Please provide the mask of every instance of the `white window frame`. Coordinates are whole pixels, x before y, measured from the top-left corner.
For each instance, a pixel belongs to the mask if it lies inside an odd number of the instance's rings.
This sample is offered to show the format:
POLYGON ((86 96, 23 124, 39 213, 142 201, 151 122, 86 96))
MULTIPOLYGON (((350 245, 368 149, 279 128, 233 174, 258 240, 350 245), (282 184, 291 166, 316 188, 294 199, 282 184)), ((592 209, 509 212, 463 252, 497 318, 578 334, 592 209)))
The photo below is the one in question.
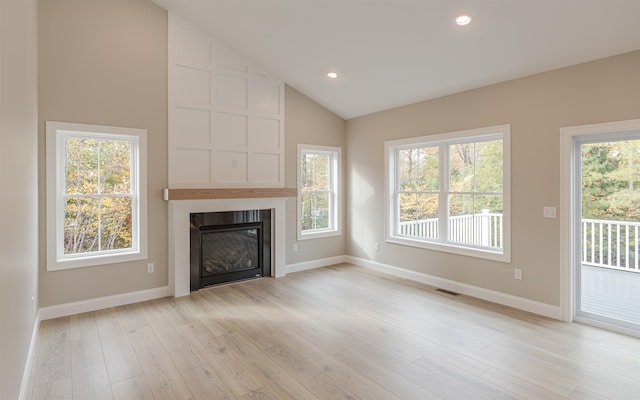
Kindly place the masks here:
POLYGON ((46 166, 47 254, 47 270, 51 271, 93 266, 147 259, 148 255, 147 234, 147 178, 146 129, 141 129, 46 121, 46 166), (132 144, 131 175, 133 213, 132 218, 132 248, 128 249, 103 251, 68 255, 64 255, 64 218, 65 208, 64 199, 66 179, 64 175, 64 142, 67 137, 77 137, 114 140, 126 140, 132 144))
POLYGON ((509 263, 511 262, 511 199, 510 176, 511 167, 510 156, 510 124, 503 125, 397 140, 385 141, 386 214, 386 242, 475 257, 509 263), (448 155, 442 151, 449 145, 456 143, 495 139, 502 138, 503 144, 503 239, 501 251, 490 249, 474 247, 448 241, 448 224, 442 222, 448 222, 448 196, 449 192, 448 171, 448 155), (426 239, 403 236, 399 235, 399 228, 397 224, 399 209, 396 192, 398 175, 397 171, 396 152, 403 149, 419 147, 430 147, 440 145, 439 180, 439 208, 440 228, 441 232, 438 239, 426 239))
POLYGON ((340 196, 342 166, 342 151, 339 147, 315 145, 298 144, 297 149, 297 167, 298 181, 297 214, 297 240, 313 239, 325 237, 338 236, 342 234, 340 196), (330 169, 330 177, 331 181, 329 186, 331 191, 329 205, 329 227, 325 229, 307 230, 302 231, 302 156, 304 152, 328 154, 331 158, 330 169))

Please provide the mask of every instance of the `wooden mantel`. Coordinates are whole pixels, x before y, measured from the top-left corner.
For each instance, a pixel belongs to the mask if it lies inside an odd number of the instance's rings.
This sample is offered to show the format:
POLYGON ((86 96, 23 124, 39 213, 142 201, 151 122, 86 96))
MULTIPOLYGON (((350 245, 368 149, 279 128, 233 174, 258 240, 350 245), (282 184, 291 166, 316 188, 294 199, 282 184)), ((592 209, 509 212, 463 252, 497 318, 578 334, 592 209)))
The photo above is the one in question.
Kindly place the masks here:
POLYGON ((192 200, 215 199, 250 198, 268 198, 293 197, 297 197, 297 188, 224 188, 180 189, 169 189, 165 188, 163 191, 163 197, 165 201, 176 200, 192 200))

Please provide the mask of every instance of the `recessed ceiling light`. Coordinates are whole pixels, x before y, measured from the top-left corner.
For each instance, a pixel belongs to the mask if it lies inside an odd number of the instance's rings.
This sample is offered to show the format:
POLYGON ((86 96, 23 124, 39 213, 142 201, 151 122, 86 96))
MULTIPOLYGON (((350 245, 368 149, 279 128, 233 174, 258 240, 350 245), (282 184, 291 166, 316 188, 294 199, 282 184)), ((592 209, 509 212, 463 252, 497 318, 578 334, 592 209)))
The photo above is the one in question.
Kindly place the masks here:
POLYGON ((332 79, 336 79, 338 76, 336 72, 328 72, 327 75, 328 78, 332 79))
POLYGON ((468 15, 462 15, 456 18, 456 24, 462 26, 466 25, 470 23, 471 19, 468 15))

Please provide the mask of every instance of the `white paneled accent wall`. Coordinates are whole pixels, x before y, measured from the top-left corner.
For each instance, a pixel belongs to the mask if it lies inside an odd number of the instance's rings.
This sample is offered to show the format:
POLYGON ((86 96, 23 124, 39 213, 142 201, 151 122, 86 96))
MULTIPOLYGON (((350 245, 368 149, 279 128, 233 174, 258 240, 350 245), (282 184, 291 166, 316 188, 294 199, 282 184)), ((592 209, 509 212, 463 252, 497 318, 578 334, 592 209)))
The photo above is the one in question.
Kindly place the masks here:
POLYGON ((169 20, 169 188, 201 188, 284 187, 284 83, 269 77, 247 60, 170 13, 169 20))

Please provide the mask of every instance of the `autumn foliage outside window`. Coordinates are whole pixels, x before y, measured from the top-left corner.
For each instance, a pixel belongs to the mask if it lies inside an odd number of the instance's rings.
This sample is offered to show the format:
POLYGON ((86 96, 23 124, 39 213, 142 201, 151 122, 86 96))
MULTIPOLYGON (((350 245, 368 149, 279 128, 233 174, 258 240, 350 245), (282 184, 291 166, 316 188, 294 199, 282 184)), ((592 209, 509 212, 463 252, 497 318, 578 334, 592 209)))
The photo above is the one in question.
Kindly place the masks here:
POLYGON ((132 245, 132 217, 133 195, 131 181, 131 166, 132 145, 130 141, 121 140, 94 139, 78 137, 67 137, 65 141, 65 183, 64 254, 71 254, 120 249, 130 249, 132 245))

